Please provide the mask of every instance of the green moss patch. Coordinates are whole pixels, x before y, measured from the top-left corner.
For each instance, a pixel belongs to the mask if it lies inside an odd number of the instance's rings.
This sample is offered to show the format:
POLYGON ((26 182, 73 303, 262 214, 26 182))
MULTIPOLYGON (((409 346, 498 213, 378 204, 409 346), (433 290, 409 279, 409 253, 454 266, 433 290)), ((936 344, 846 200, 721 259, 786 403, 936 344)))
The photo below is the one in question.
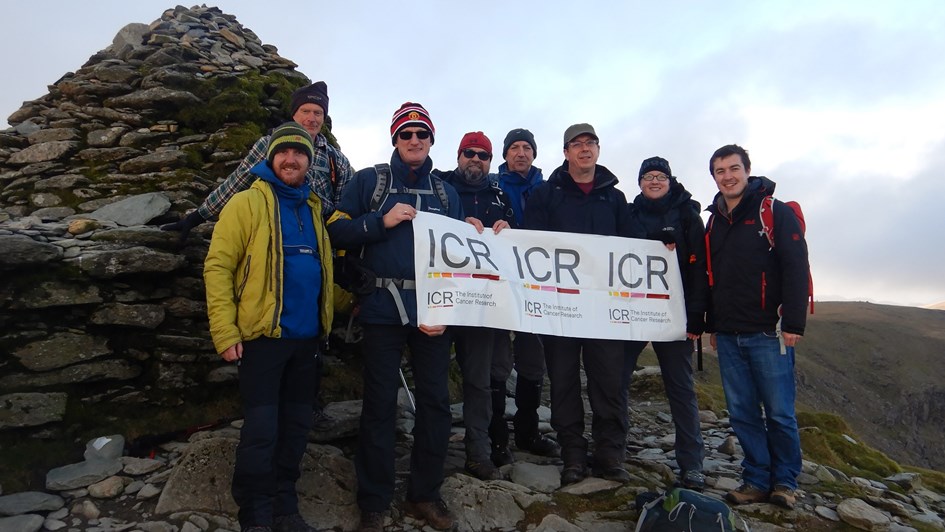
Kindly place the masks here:
POLYGON ((849 475, 861 476, 878 480, 901 471, 901 467, 883 453, 861 442, 842 418, 834 414, 826 413, 798 412, 798 423, 801 430, 801 442, 803 451, 806 458, 820 464, 830 466, 840 470, 849 475))

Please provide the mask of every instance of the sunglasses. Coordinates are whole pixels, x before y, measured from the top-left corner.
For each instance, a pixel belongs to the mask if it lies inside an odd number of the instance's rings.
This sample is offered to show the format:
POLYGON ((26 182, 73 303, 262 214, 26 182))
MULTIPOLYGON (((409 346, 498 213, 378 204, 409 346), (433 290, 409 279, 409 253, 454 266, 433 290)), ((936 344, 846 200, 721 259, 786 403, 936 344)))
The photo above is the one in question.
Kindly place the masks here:
POLYGON ((427 130, 420 130, 418 131, 400 131, 397 136, 402 140, 411 140, 415 134, 418 139, 423 140, 428 139, 432 134, 427 130))
POLYGON ((464 149, 461 154, 468 159, 473 159, 471 158, 478 157, 482 161, 486 161, 490 160, 493 156, 489 153, 484 151, 477 151, 470 149, 464 149))

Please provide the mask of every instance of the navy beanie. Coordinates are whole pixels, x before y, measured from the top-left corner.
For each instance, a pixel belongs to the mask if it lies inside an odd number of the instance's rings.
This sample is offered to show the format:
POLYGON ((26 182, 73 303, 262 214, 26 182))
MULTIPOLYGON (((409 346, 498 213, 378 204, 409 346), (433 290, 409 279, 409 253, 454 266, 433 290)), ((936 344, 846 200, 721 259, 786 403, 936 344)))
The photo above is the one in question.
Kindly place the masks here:
POLYGON ((646 173, 655 170, 664 173, 667 177, 672 177, 672 174, 669 162, 665 159, 658 156, 654 156, 643 161, 640 168, 638 176, 638 183, 646 173))
POLYGON ((321 106, 325 115, 328 115, 328 101, 327 84, 323 81, 319 81, 309 85, 298 89, 291 94, 290 116, 294 116, 299 107, 307 103, 313 103, 321 106))
POLYGON ((505 138, 503 144, 503 159, 504 159, 511 145, 518 141, 525 141, 532 147, 534 156, 537 157, 537 147, 533 133, 526 129, 518 128, 510 131, 505 138))

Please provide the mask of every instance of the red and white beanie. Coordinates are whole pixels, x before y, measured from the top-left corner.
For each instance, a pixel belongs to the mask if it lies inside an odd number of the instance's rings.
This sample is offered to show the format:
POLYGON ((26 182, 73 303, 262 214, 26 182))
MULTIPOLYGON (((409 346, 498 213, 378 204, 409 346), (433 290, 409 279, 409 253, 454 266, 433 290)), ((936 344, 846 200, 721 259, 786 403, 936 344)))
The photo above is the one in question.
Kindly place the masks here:
POLYGON ((391 133, 392 144, 396 146, 396 137, 398 132, 402 129, 409 126, 422 127, 430 131, 431 135, 431 145, 433 144, 435 135, 435 129, 427 111, 421 104, 412 102, 405 102, 393 115, 390 131, 391 133))

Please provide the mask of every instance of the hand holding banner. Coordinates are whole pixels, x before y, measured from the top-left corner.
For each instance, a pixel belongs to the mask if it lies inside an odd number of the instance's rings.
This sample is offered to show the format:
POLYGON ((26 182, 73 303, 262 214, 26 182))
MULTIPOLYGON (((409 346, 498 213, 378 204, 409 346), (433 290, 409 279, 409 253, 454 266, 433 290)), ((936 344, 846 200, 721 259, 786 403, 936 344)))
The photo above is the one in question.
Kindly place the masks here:
POLYGON ((675 253, 656 241, 571 233, 505 229, 497 235, 488 228, 480 235, 472 225, 434 214, 420 212, 413 221, 418 315, 419 322, 428 325, 469 325, 570 337, 654 341, 685 340, 686 318, 682 285, 675 253))

